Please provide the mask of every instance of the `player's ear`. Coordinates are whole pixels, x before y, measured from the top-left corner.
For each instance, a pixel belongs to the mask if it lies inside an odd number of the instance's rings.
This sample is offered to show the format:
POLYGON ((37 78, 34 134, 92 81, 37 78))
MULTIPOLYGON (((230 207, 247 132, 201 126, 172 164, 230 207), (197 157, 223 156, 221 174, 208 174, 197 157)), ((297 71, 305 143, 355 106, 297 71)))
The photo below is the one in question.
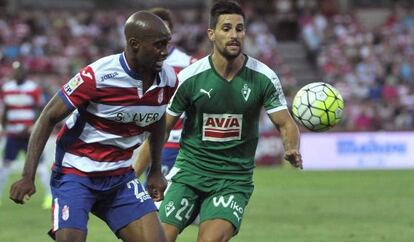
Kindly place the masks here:
POLYGON ((128 44, 131 48, 131 49, 135 51, 139 49, 140 46, 140 42, 138 40, 134 38, 130 38, 129 40, 128 38, 128 44))
POLYGON ((209 28, 207 31, 208 33, 208 37, 210 41, 215 41, 215 35, 214 30, 209 28))

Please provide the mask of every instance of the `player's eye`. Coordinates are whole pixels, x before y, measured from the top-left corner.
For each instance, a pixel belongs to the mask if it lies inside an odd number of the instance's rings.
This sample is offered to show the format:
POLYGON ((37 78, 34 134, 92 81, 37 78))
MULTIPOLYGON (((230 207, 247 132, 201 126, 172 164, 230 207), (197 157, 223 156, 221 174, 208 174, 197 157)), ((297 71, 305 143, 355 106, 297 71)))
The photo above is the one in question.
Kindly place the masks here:
POLYGON ((227 32, 231 30, 231 26, 227 25, 224 25, 222 28, 223 31, 227 32))
POLYGON ((162 44, 161 43, 157 43, 153 46, 156 46, 154 47, 158 49, 162 48, 162 44))
POLYGON ((160 42, 156 42, 154 45, 154 47, 158 49, 162 49, 164 48, 168 45, 168 41, 158 41, 160 42))
POLYGON ((244 30, 244 25, 237 25, 236 27, 236 31, 239 32, 245 31, 244 30))

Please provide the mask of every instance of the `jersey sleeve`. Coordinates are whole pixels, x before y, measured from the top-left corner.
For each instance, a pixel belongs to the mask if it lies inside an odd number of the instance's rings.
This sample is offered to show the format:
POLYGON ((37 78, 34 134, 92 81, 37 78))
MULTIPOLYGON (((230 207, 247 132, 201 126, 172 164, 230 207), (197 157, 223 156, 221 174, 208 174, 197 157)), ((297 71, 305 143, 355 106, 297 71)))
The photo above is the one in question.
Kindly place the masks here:
POLYGON ((96 81, 95 74, 92 67, 88 66, 83 69, 68 82, 64 84, 59 92, 59 96, 64 102, 68 108, 72 110, 84 105, 94 98, 94 94, 96 93, 96 81))
POLYGON ((272 73, 271 78, 266 83, 264 89, 264 107, 267 113, 271 113, 282 110, 283 109, 287 109, 287 104, 283 91, 281 84, 279 80, 279 79, 275 73, 272 73))
POLYGON ((185 111, 189 104, 190 97, 191 91, 190 82, 186 81, 188 82, 178 82, 180 83, 168 106, 167 111, 168 114, 175 116, 179 116, 185 111))

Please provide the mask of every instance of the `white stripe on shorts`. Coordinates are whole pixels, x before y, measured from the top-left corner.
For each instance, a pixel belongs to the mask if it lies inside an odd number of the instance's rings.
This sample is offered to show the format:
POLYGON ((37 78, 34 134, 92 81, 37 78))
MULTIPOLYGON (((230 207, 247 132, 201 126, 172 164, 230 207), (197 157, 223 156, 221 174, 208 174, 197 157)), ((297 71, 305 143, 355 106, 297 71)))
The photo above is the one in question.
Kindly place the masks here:
POLYGON ((54 202, 53 207, 53 229, 52 231, 54 232, 58 230, 59 228, 59 209, 60 211, 59 207, 58 198, 55 198, 53 204, 54 202))

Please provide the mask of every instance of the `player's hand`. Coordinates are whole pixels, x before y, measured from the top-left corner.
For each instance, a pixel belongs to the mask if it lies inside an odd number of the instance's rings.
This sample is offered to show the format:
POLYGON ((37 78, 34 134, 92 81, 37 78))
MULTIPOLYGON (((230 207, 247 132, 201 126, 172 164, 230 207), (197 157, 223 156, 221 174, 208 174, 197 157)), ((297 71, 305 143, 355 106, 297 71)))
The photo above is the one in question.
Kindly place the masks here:
POLYGON ((164 192, 167 186, 167 182, 164 176, 161 172, 160 170, 152 171, 150 169, 150 171, 147 177, 147 189, 152 199, 157 202, 163 200, 164 198, 164 192))
POLYGON ((22 178, 11 186, 10 191, 9 198, 18 204, 24 204, 36 191, 36 189, 33 181, 29 179, 22 178))
POLYGON ((302 157, 298 150, 294 149, 293 149, 285 152, 284 159, 290 162, 291 165, 297 168, 302 169, 303 169, 303 164, 302 157))

